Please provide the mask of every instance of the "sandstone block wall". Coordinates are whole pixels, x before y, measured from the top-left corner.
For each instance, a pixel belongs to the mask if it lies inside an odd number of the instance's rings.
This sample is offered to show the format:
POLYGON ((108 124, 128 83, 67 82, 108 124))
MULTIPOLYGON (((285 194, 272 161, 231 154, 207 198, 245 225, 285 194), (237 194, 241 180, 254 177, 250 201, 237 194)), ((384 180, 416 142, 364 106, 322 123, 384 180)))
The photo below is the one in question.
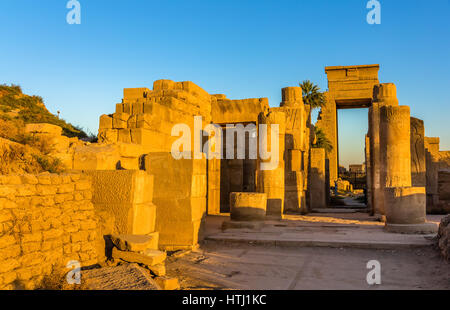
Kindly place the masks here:
POLYGON ((426 183, 427 205, 427 213, 441 213, 446 214, 450 212, 450 199, 448 194, 450 186, 450 179, 448 176, 450 173, 450 151, 440 151, 439 138, 431 137, 425 137, 426 168, 426 183))
POLYGON ((216 161, 208 170, 205 158, 201 159, 183 160, 179 162, 172 157, 171 150, 173 144, 180 136, 172 136, 173 125, 182 124, 187 125, 191 130, 191 145, 190 156, 194 158, 195 136, 196 137, 194 116, 202 116, 201 129, 211 122, 211 104, 217 99, 192 82, 176 82, 168 80, 159 80, 154 82, 152 90, 145 88, 134 88, 124 89, 123 101, 116 105, 115 113, 101 116, 98 137, 101 144, 111 144, 118 148, 119 162, 117 169, 136 170, 144 170, 155 177, 155 196, 153 202, 156 207, 156 228, 160 233, 160 244, 162 248, 193 248, 201 238, 201 230, 203 217, 206 210, 208 173, 213 181, 210 189, 211 195, 210 200, 212 213, 218 213, 219 205, 220 186, 217 182, 220 177, 220 162, 216 161), (178 164, 188 162, 190 166, 186 170, 178 164), (186 182, 182 181, 186 177, 190 178, 186 182))
POLYGON ((91 201, 92 194, 90 178, 81 174, 63 174, 59 175, 46 173, 37 175, 0 175, 0 289, 33 289, 39 286, 44 276, 50 276, 58 268, 64 268, 70 260, 76 260, 80 262, 82 267, 97 264, 96 237, 97 221, 91 201))

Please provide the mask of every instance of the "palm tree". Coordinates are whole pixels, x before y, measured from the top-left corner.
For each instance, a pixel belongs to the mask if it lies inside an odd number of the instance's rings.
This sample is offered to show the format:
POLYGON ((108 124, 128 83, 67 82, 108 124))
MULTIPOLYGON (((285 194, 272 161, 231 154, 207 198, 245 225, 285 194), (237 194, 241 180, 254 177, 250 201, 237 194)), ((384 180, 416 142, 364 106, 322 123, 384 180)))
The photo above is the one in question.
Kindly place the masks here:
POLYGON ((322 129, 314 126, 314 129, 316 140, 314 144, 312 144, 313 149, 314 148, 324 148, 326 152, 326 153, 330 153, 333 149, 333 146, 331 142, 326 136, 322 129))
POLYGON ((325 96, 323 92, 321 92, 319 87, 308 80, 307 80, 300 83, 300 87, 302 88, 303 98, 304 103, 310 105, 312 110, 313 109, 318 108, 325 106, 326 102, 326 100, 325 96))

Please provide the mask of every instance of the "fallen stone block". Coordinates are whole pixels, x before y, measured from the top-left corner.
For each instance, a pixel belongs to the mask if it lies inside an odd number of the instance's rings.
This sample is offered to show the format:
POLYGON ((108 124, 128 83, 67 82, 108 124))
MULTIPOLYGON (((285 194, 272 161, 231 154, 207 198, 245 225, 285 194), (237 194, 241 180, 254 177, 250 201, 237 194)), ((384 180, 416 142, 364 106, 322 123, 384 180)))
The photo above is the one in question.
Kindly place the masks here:
POLYGON ((147 249, 142 253, 123 251, 113 247, 112 256, 115 259, 120 259, 127 262, 134 263, 138 263, 150 267, 161 264, 165 261, 166 257, 166 253, 161 251, 155 250, 151 250, 147 249))
POLYGON ((157 277, 155 280, 159 287, 163 290, 175 290, 180 289, 180 285, 178 280, 177 278, 163 277, 157 277))
POLYGON ((62 128, 58 126, 50 124, 44 123, 35 123, 33 124, 27 124, 25 128, 25 132, 28 133, 42 133, 55 135, 57 136, 62 134, 62 128))
POLYGON ((159 233, 157 232, 147 235, 112 235, 111 240, 116 247, 121 251, 142 252, 149 249, 152 250, 157 250, 159 233))
POLYGON ((154 275, 158 277, 162 277, 166 275, 166 268, 164 264, 156 264, 158 265, 151 266, 147 266, 147 267, 154 275))

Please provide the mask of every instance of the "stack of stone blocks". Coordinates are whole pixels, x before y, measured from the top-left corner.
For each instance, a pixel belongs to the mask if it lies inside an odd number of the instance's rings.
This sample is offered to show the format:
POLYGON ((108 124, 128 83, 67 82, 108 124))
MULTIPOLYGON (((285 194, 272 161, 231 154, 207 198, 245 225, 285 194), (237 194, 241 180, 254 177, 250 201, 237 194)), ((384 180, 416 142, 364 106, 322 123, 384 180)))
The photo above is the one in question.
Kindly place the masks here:
POLYGON ((171 153, 172 144, 180 137, 172 135, 172 127, 177 124, 186 124, 191 130, 191 145, 194 146, 194 116, 202 116, 202 128, 211 121, 211 96, 205 91, 191 82, 175 82, 168 80, 160 80, 155 82, 152 92, 146 88, 124 89, 124 95, 123 102, 116 105, 116 112, 111 115, 102 115, 100 119, 99 142, 105 145, 113 145, 119 148, 119 160, 118 169, 137 170, 144 170, 152 175, 154 179, 154 203, 156 207, 156 230, 160 232, 159 244, 160 248, 167 250, 190 248, 195 247, 202 236, 200 231, 206 211, 207 187, 206 183, 208 170, 211 174, 215 174, 220 168, 213 166, 207 170, 206 158, 194 159, 195 150, 190 150, 191 159, 174 160, 171 153))

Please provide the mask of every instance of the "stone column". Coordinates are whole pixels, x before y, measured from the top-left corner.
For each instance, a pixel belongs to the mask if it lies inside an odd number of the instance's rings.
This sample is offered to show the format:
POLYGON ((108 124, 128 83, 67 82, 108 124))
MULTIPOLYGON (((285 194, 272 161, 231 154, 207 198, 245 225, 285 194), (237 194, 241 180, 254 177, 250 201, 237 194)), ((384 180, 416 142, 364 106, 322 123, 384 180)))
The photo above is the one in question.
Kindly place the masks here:
POLYGON ((306 207, 304 187, 304 154, 307 149, 306 143, 307 139, 307 120, 308 116, 303 102, 302 91, 301 87, 288 87, 282 89, 282 101, 280 105, 286 114, 285 157, 285 195, 284 208, 289 211, 303 213, 307 212, 306 207))
POLYGON ((407 106, 385 106, 380 108, 380 159, 381 167, 380 172, 381 188, 388 187, 408 187, 412 185, 411 178, 411 163, 410 140, 410 108, 407 106))
POLYGON ((438 186, 439 157, 440 141, 440 137, 425 137, 426 161, 426 183, 427 205, 427 210, 429 213, 433 212, 439 201, 438 186))
POLYGON ((424 142, 425 138, 424 134, 425 134, 424 124, 423 120, 412 117, 410 119, 411 134, 411 138, 410 142, 411 146, 411 162, 412 182, 412 186, 422 187, 426 186, 426 165, 425 146, 424 142))
POLYGON ((325 176, 326 178, 325 170, 326 166, 325 161, 325 150, 321 148, 311 148, 310 157, 309 185, 310 205, 310 209, 326 208, 326 185, 325 176))
POLYGON ((365 140, 365 159, 366 179, 366 195, 367 207, 371 210, 371 214, 374 215, 372 204, 372 181, 371 170, 370 143, 370 139, 368 135, 366 135, 365 140))
POLYGON ((403 233, 431 233, 437 230, 437 226, 431 223, 426 223, 426 200, 425 187, 412 187, 411 168, 411 149, 410 110, 408 106, 385 106, 380 108, 380 142, 381 186, 384 191, 384 204, 386 219, 386 230, 390 232, 403 233))
POLYGON ((285 182, 285 164, 284 160, 285 146, 285 139, 286 117, 285 113, 279 108, 271 108, 268 113, 269 114, 260 113, 258 119, 258 124, 261 125, 267 124, 267 139, 260 139, 261 135, 261 126, 258 126, 258 135, 259 139, 258 148, 259 149, 257 170, 258 178, 257 186, 259 193, 267 193, 267 216, 279 219, 283 218, 284 208, 285 182), (279 127, 278 146, 278 163, 272 170, 262 170, 261 168, 262 164, 267 164, 273 161, 274 155, 269 159, 261 159, 261 149, 274 153, 277 150, 272 150, 271 145, 272 138, 271 133, 272 125, 276 125, 277 123, 279 127))
POLYGON ((385 106, 398 106, 398 101, 396 95, 396 85, 390 83, 381 84, 375 85, 373 91, 373 100, 372 105, 369 110, 369 126, 370 148, 371 171, 372 201, 373 213, 380 215, 384 215, 384 208, 383 204, 384 200, 383 195, 383 191, 381 187, 380 172, 380 113, 380 107, 385 106))

